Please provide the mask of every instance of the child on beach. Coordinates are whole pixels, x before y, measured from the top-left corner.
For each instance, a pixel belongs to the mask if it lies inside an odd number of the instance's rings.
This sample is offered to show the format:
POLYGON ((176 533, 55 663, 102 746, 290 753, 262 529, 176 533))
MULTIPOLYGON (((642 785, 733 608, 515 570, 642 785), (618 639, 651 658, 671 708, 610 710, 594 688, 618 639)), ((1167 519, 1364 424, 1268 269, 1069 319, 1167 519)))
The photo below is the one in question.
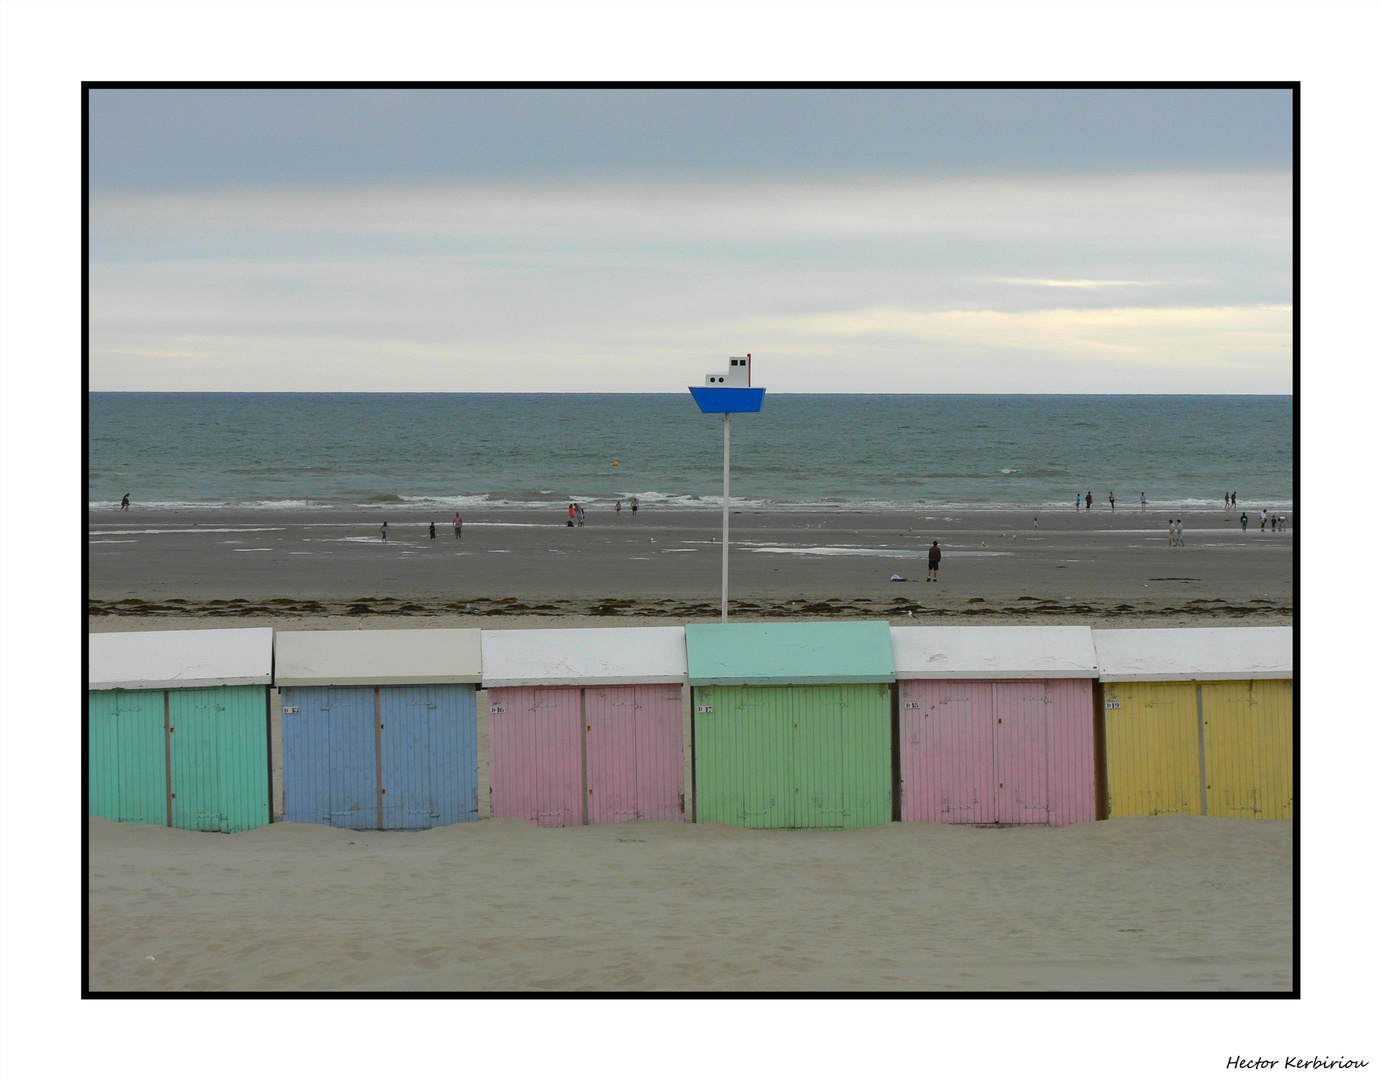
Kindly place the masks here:
POLYGON ((616 500, 615 511, 616 517, 621 516, 622 508, 622 504, 621 500, 616 500))
POLYGON ((429 526, 429 534, 430 540, 434 541, 436 538, 436 527, 434 522, 431 522, 429 526))
POLYGON ((388 522, 384 521, 381 526, 381 538, 383 542, 387 541, 388 522))
POLYGON ((120 507, 122 511, 128 511, 130 503, 130 493, 125 493, 121 501, 120 507))

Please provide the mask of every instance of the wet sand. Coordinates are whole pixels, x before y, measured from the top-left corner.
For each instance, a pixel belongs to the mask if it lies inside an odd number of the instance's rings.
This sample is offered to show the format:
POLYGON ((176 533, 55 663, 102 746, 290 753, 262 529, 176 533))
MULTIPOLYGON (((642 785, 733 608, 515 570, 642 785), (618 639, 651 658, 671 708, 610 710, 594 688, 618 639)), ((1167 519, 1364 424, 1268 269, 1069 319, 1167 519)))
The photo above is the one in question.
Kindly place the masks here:
POLYGON ((1175 816, 1106 821, 1059 828, 990 829, 899 823, 846 832, 752 831, 725 826, 641 823, 544 830, 517 821, 489 820, 417 833, 364 833, 285 822, 231 837, 90 820, 89 988, 94 991, 892 991, 1282 991, 1291 987, 1292 824, 1175 816))
MULTIPOLYGON (((403 624, 422 616, 442 625, 538 625, 571 621, 685 622, 719 617, 721 516, 715 512, 643 510, 638 515, 591 512, 584 528, 565 528, 559 516, 497 510, 471 516, 457 542, 447 521, 437 520, 437 540, 428 540, 426 519, 394 518, 385 544, 375 521, 340 513, 100 512, 91 514, 88 536, 88 613, 91 629, 133 628, 151 618, 159 625, 208 625, 206 619, 310 626, 403 624)), ((1040 515, 993 511, 958 513, 791 513, 744 510, 731 516, 730 613, 740 618, 868 617, 925 621, 1249 625, 1290 623, 1294 613, 1293 532, 1242 531, 1231 514, 1206 511, 1185 516, 1185 548, 1168 546, 1165 511, 1066 511, 1040 515), (938 538, 943 550, 939 583, 927 584, 925 551, 938 538)))

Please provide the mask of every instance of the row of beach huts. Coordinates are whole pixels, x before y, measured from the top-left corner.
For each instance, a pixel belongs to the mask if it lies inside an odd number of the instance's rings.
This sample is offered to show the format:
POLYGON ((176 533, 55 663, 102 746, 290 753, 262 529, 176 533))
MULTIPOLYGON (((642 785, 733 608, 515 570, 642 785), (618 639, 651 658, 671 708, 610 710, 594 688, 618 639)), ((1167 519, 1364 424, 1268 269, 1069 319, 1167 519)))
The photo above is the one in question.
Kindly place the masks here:
POLYGON ((1097 630, 1077 626, 903 627, 866 621, 728 624, 616 629, 285 631, 259 628, 89 634, 86 775, 90 816, 203 831, 236 832, 274 821, 273 760, 282 768, 281 819, 358 829, 415 830, 478 819, 484 782, 493 815, 557 827, 638 820, 719 822, 757 828, 853 828, 900 820, 980 825, 1068 824, 1112 817, 1174 813, 1281 820, 1294 814, 1294 636, 1291 628, 1097 630), (483 690, 487 725, 478 724, 477 694, 483 690), (481 775, 480 741, 487 730, 487 770, 481 775))

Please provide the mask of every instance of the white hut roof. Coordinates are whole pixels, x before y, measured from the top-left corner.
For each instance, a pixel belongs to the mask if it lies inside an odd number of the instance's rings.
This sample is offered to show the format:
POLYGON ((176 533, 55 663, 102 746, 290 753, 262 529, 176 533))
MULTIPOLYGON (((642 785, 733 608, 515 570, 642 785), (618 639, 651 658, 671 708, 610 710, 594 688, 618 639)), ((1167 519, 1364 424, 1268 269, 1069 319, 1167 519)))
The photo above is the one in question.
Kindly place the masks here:
POLYGON ((1102 682, 1166 681, 1198 681, 1293 678, 1293 627, 1241 627, 1237 628, 1200 628, 1092 630, 1102 682))
POLYGON ((88 688, 94 690, 117 689, 172 689, 197 687, 270 684, 273 677, 273 630, 269 628, 248 628, 99 633, 88 633, 88 688))
POLYGON ((285 631, 276 636, 276 684, 280 686, 309 685, 418 685, 456 683, 479 684, 481 672, 480 630, 474 629, 401 629, 393 630, 285 631))
POLYGON ((1098 670, 1090 628, 1069 626, 968 627, 892 627, 891 632, 897 679, 1018 679, 1097 678, 1098 670))
POLYGON ((659 684, 683 683, 687 675, 686 637, 684 627, 651 627, 643 628, 609 628, 483 631, 484 686, 524 686, 659 684))

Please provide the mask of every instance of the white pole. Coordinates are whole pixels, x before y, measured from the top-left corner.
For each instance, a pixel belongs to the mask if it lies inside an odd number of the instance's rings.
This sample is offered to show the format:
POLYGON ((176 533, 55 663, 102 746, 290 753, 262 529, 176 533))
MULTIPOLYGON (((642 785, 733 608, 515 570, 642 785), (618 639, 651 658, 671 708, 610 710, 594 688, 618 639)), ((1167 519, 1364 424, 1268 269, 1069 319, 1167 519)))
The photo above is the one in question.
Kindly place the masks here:
POLYGON ((727 623, 728 583, 729 550, 728 545, 730 466, 730 413, 725 412, 724 417, 724 485, 722 547, 722 623, 727 623))

